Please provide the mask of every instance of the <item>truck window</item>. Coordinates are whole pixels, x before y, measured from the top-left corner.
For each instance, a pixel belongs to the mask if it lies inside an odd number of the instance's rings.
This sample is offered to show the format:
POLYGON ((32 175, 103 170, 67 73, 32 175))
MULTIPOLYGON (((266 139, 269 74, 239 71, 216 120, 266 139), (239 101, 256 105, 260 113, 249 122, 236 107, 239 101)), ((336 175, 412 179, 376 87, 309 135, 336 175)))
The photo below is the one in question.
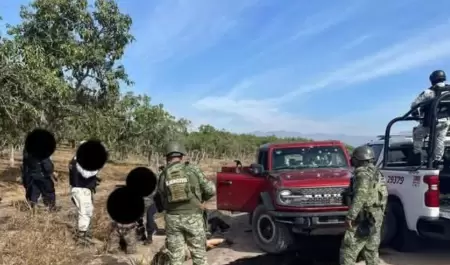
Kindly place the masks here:
POLYGON ((289 148, 291 147, 272 149, 272 170, 309 168, 345 168, 349 167, 344 150, 339 146, 313 146, 309 147, 301 147, 289 148))
POLYGON ((266 150, 261 150, 258 154, 258 156, 257 163, 263 166, 264 170, 267 170, 268 168, 268 151, 266 150))
POLYGON ((379 157, 383 149, 384 144, 375 144, 371 145, 369 144, 370 148, 371 146, 374 152, 375 157, 375 161, 378 161, 379 159, 379 157))
POLYGON ((395 147, 391 148, 388 152, 387 166, 394 167, 403 167, 408 166, 408 158, 412 155, 413 151, 413 146, 411 145, 407 145, 405 146, 395 147))

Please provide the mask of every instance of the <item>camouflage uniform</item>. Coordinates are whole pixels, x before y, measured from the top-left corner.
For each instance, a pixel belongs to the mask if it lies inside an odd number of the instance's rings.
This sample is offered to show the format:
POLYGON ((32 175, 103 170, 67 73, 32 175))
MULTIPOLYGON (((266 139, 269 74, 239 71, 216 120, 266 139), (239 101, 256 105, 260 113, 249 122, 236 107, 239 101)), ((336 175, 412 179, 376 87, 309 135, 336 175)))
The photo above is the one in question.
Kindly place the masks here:
MULTIPOLYGON (((410 107, 413 107, 421 103, 434 98, 441 88, 441 91, 446 85, 445 83, 446 79, 445 72, 438 70, 433 72, 430 76, 430 80, 432 87, 423 91, 413 102, 410 107)), ((445 148, 445 138, 449 128, 450 123, 448 118, 440 118, 436 126, 436 143, 434 155, 433 159, 436 161, 442 160, 445 148)), ((413 136, 414 154, 421 154, 424 138, 429 134, 430 130, 429 124, 425 124, 423 120, 419 125, 413 128, 413 136)), ((420 116, 424 115, 424 113, 416 113, 420 116)), ((444 90, 443 93, 447 93, 444 90)))
MULTIPOLYGON (((185 259, 185 245, 188 246, 194 265, 207 265, 206 252, 206 244, 205 221, 202 208, 201 203, 210 199, 215 195, 215 187, 214 183, 208 180, 201 170, 197 167, 186 163, 175 162, 169 164, 161 174, 158 189, 163 198, 165 198, 164 207, 166 211, 165 217, 166 229, 166 243, 168 258, 171 265, 180 265, 184 263, 185 259), (167 190, 163 188, 166 177, 166 173, 168 169, 178 170, 182 170, 188 177, 191 190, 194 196, 188 201, 173 203, 168 203, 167 190)), ((173 143, 168 146, 167 157, 174 153, 177 153, 182 156, 185 152, 183 147, 177 143, 173 143)))
POLYGON ((364 146, 355 149, 354 154, 363 151, 367 151, 371 154, 372 159, 358 159, 354 156, 351 158, 361 161, 367 160, 365 165, 355 165, 354 185, 353 190, 354 196, 349 210, 347 216, 347 220, 352 221, 352 227, 347 229, 341 245, 340 256, 340 265, 352 265, 356 264, 357 258, 360 253, 367 265, 379 265, 379 255, 378 251, 380 243, 381 229, 383 221, 385 208, 387 203, 387 198, 388 194, 383 175, 372 163, 373 157, 373 150, 368 151, 369 146, 364 146), (368 235, 359 235, 358 231, 360 231, 363 222, 370 222, 370 227, 368 235))
POLYGON ((137 224, 135 223, 125 225, 113 222, 112 226, 112 230, 109 237, 108 246, 108 252, 113 253, 118 253, 122 249, 121 245, 121 241, 125 243, 125 249, 124 249, 127 254, 132 254, 136 252, 137 238, 136 230, 137 224))

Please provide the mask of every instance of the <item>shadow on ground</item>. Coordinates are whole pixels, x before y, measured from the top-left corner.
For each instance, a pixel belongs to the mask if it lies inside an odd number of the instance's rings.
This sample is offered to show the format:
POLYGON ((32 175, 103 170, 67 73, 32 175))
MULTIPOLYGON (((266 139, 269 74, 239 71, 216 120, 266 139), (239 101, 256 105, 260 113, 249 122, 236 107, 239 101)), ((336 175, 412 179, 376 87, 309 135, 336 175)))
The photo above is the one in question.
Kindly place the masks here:
POLYGON ((232 265, 240 264, 245 265, 257 265, 261 264, 270 265, 295 265, 299 264, 328 265, 339 265, 339 249, 340 239, 339 237, 323 236, 315 236, 313 237, 299 237, 296 246, 296 250, 289 251, 282 254, 265 254, 255 257, 239 259, 227 264, 232 265))
MULTIPOLYGON (((263 254, 255 257, 255 255, 242 255, 247 258, 238 259, 227 264, 230 265, 238 264, 249 265, 256 265, 260 264, 275 265, 307 264, 318 265, 339 265, 339 250, 342 236, 314 236, 308 237, 302 236, 298 236, 294 250, 279 255, 263 254)), ((413 253, 400 253, 390 249, 381 249, 380 254, 381 264, 410 265, 446 265, 450 264, 450 242, 423 239, 419 250, 413 253)), ((221 215, 224 220, 232 226, 227 236, 233 240, 234 244, 228 247, 236 252, 261 253, 257 246, 253 243, 251 228, 248 221, 248 215, 244 214, 231 216, 221 215)), ((363 262, 358 264, 365 264, 363 262)))

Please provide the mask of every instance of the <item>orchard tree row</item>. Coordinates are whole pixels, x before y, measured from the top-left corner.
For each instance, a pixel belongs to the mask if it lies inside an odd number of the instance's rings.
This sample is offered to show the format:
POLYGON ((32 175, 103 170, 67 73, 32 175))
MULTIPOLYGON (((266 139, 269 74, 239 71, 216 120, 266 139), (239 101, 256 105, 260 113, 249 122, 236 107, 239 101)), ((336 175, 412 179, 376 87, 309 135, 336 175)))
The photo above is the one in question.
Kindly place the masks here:
POLYGON ((190 151, 217 157, 232 156, 254 155, 257 146, 268 142, 302 140, 307 139, 278 139, 274 137, 259 137, 252 135, 240 135, 216 129, 209 125, 203 125, 195 132, 189 132, 190 122, 184 119, 177 119, 167 112, 161 104, 152 104, 149 95, 120 94, 120 86, 133 86, 133 81, 128 77, 125 67, 120 63, 128 45, 135 40, 130 31, 133 19, 120 11, 114 0, 96 0, 93 6, 89 6, 87 0, 36 0, 27 6, 23 6, 20 12, 21 22, 16 25, 7 25, 7 31, 0 33, 0 148, 2 149, 21 145, 27 132, 38 126, 51 130, 59 141, 69 141, 73 144, 85 138, 97 138, 102 140, 117 158, 124 158, 130 154, 138 154, 149 158, 161 152, 165 142, 171 139, 182 139, 190 151))

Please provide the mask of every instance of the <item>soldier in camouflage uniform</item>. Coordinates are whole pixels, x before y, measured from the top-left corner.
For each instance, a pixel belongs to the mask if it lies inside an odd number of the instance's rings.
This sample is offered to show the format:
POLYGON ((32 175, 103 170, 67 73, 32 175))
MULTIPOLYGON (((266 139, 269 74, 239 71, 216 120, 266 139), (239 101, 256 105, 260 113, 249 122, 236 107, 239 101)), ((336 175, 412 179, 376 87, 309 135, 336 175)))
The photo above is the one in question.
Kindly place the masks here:
MULTIPOLYGON (((414 164, 421 165, 423 141, 430 132, 430 125, 427 119, 428 113, 430 110, 431 105, 427 105, 415 112, 414 115, 419 116, 423 116, 425 119, 421 121, 419 125, 413 128, 413 143, 415 158, 414 164)), ((415 99, 411 105, 412 108, 421 103, 434 98, 443 93, 448 93, 448 85, 445 83, 446 79, 446 75, 444 71, 440 70, 437 70, 432 72, 429 78, 431 83, 431 87, 425 90, 415 99)), ((443 118, 439 118, 436 127, 436 142, 433 159, 436 165, 442 163, 445 147, 445 140, 450 124, 448 116, 443 118)))
POLYGON ((194 265, 207 265, 206 250, 205 219, 204 220, 202 203, 212 198, 215 194, 215 187, 214 183, 207 179, 203 172, 197 167, 188 163, 183 163, 182 160, 186 152, 184 146, 177 142, 170 142, 166 148, 166 155, 167 165, 163 170, 159 178, 158 191, 163 199, 163 205, 165 210, 166 236, 166 245, 168 253, 168 258, 171 265, 180 265, 184 263, 185 257, 184 245, 187 245, 191 254, 194 265))
POLYGON ((128 224, 126 225, 113 222, 111 231, 109 236, 108 245, 108 252, 113 254, 117 254, 120 250, 124 250, 126 254, 133 254, 137 251, 136 247, 137 243, 137 223, 128 224), (124 246, 121 245, 124 243, 124 246))
POLYGON ((340 265, 354 265, 360 252, 367 265, 379 265, 379 250, 381 231, 387 200, 388 193, 384 178, 380 171, 374 165, 374 153, 371 147, 367 146, 360 146, 353 151, 352 158, 352 163, 355 168, 353 187, 353 197, 346 219, 347 230, 341 245, 340 256, 340 265), (361 232, 365 227, 367 232, 361 232))

